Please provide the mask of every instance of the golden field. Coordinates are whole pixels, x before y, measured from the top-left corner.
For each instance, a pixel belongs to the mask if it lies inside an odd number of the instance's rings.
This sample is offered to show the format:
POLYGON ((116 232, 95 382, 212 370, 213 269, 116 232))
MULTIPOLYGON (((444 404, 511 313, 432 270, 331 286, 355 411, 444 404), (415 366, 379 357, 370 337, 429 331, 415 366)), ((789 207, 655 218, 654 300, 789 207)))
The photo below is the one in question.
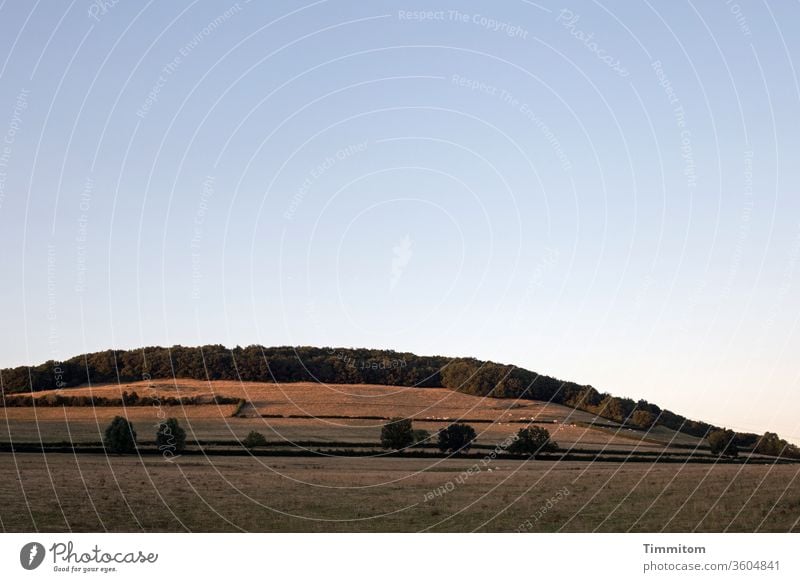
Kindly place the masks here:
MULTIPOLYGON (((642 439, 642 433, 623 429, 613 422, 565 406, 534 401, 511 401, 466 395, 441 388, 410 388, 397 386, 245 383, 224 381, 178 380, 74 388, 62 391, 65 396, 93 395, 119 399, 123 391, 153 398, 200 396, 210 400, 215 394, 249 401, 242 418, 232 416, 235 407, 230 405, 152 406, 102 407, 7 408, 0 411, 0 440, 15 442, 100 442, 105 428, 114 416, 123 415, 133 422, 141 440, 151 440, 159 419, 175 416, 186 429, 190 440, 239 440, 252 430, 260 431, 270 440, 337 442, 378 442, 383 420, 352 417, 413 417, 414 427, 434 432, 448 423, 447 419, 478 420, 474 425, 480 444, 497 444, 513 434, 530 419, 544 424, 558 444, 565 448, 574 448, 655 451, 670 449, 669 445, 697 446, 699 439, 658 426, 642 439), (596 421, 616 428, 600 430, 586 425, 596 421)), ((40 392, 37 397, 46 397, 51 392, 40 392)))

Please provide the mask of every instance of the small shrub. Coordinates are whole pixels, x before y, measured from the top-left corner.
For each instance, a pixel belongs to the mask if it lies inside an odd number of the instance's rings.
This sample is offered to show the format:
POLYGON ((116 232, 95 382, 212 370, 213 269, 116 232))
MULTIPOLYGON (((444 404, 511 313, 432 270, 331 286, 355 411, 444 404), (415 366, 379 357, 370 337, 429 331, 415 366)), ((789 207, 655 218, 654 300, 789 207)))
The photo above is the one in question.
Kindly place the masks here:
POLYGON ((159 450, 166 454, 168 451, 172 453, 179 453, 185 450, 186 442, 186 433, 179 424, 177 418, 169 418, 159 424, 156 434, 156 444, 159 450))
POLYGON ((242 399, 239 399, 231 415, 233 417, 238 417, 241 413, 246 405, 246 400, 242 399))
POLYGON ((251 449, 258 446, 265 446, 268 444, 266 439, 263 434, 255 431, 251 431, 245 438, 242 443, 246 448, 251 449))

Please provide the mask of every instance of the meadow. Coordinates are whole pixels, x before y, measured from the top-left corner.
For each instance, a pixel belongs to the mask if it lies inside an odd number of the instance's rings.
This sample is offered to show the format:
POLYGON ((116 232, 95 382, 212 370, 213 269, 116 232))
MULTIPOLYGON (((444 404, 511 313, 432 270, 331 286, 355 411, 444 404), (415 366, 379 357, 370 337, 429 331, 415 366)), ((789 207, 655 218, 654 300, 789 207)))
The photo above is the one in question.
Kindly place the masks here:
POLYGON ((0 453, 0 471, 8 480, 0 492, 0 522, 4 531, 135 531, 432 532, 588 532, 594 531, 691 532, 779 532, 800 531, 800 482, 797 465, 689 465, 550 462, 542 461, 493 461, 468 474, 477 461, 465 459, 220 457, 185 456, 171 461, 158 457, 0 453))

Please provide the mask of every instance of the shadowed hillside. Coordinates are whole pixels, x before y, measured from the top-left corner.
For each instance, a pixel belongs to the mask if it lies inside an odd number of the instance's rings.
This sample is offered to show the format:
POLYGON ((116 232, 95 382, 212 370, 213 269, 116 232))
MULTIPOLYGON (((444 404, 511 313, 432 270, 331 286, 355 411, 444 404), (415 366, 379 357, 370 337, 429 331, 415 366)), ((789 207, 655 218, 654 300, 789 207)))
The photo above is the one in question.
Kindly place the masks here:
MULTIPOLYGON (((93 384, 146 381, 153 379, 188 378, 198 380, 230 380, 246 382, 319 382, 329 384, 367 384, 429 388, 444 388, 471 395, 550 402, 567 406, 640 429, 648 429, 656 425, 701 438, 719 428, 704 422, 691 420, 644 400, 636 401, 599 392, 591 386, 564 381, 510 365, 465 358, 449 358, 438 356, 422 356, 385 350, 303 347, 274 347, 252 346, 229 349, 220 344, 197 347, 149 347, 133 350, 111 350, 77 356, 63 362, 50 361, 34 367, 19 367, 0 371, 3 402, 7 405, 24 405, 20 398, 23 394, 93 384)), ((754 434, 736 433, 736 446, 770 454, 800 457, 800 451, 770 432, 762 437, 754 434)))

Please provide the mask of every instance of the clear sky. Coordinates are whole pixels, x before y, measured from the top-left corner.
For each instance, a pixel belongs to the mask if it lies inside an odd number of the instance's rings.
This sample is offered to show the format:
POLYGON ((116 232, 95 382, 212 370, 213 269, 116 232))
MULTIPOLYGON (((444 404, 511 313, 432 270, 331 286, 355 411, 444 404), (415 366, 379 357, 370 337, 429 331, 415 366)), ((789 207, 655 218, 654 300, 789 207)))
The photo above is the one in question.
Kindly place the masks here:
POLYGON ((657 403, 681 413, 742 430, 774 430, 799 443, 800 244, 798 35, 799 4, 779 2, 461 2, 137 2, 121 0, 46 3, 6 0, 0 11, 0 366, 31 364, 102 349, 181 344, 356 346, 492 359, 657 403))

